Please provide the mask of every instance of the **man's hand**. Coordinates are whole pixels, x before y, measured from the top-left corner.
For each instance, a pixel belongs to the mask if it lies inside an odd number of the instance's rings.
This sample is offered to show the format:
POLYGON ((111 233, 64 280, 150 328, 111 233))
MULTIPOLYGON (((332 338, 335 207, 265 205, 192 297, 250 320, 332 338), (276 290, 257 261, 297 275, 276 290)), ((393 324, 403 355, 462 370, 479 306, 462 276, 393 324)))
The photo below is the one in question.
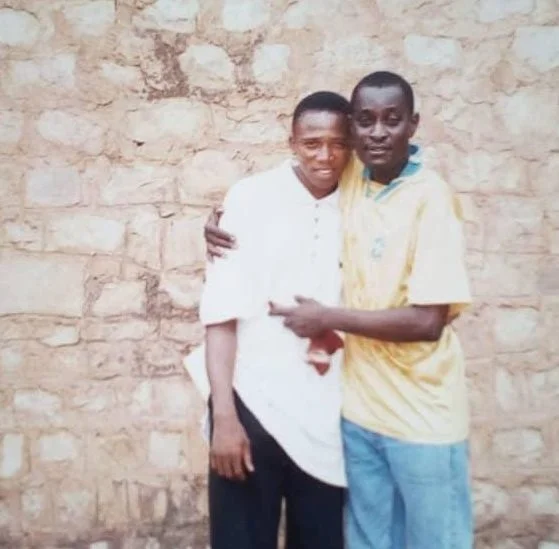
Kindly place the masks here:
POLYGON ((212 210, 208 218, 204 227, 204 236, 207 248, 206 253, 208 261, 212 262, 214 257, 224 257, 226 249, 233 249, 236 245, 234 236, 220 229, 218 225, 223 212, 222 207, 217 207, 212 210))
POLYGON ((295 299, 298 305, 294 307, 286 307, 270 302, 270 309, 269 314, 272 316, 279 316, 284 317, 284 325, 298 336, 308 338, 313 338, 325 331, 324 316, 327 308, 316 301, 312 299, 296 296, 295 299))
POLYGON ((247 473, 252 473, 254 469, 250 447, 250 442, 244 428, 236 416, 233 416, 224 418, 214 417, 214 421, 212 438, 210 450, 210 467, 215 470, 217 474, 231 480, 244 481, 247 477, 247 473))

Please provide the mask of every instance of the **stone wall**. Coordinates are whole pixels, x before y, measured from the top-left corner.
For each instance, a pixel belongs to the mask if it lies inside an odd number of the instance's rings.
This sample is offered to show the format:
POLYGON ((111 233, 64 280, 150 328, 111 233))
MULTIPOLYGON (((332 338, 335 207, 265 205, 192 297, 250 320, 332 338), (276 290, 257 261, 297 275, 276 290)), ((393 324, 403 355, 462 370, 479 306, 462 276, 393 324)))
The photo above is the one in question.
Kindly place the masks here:
POLYGON ((205 448, 198 435, 199 399, 181 367, 181 359, 202 337, 196 311, 203 269, 202 224, 209 209, 239 175, 270 166, 285 154, 289 115, 299 96, 324 87, 347 94, 360 76, 385 67, 405 74, 415 85, 423 118, 420 134, 462 198, 467 219, 469 262, 477 304, 459 323, 469 362, 473 416, 472 448, 479 549, 554 549, 559 545, 559 5, 552 0, 3 0, 0 16, 0 546, 6 548, 170 549, 206 547, 205 448))

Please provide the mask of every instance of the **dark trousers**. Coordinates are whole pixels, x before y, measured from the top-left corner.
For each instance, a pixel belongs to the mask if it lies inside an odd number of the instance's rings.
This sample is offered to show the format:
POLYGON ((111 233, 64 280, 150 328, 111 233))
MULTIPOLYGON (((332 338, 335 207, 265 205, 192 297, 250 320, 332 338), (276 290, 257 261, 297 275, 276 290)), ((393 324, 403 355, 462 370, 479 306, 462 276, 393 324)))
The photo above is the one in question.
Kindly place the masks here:
POLYGON ((236 403, 239 418, 249 437, 255 471, 243 482, 229 480, 216 474, 211 469, 209 475, 209 501, 211 549, 278 549, 278 532, 282 502, 285 498, 286 518, 286 549, 343 549, 343 535, 342 522, 344 489, 324 483, 305 473, 295 464, 237 396, 236 403))

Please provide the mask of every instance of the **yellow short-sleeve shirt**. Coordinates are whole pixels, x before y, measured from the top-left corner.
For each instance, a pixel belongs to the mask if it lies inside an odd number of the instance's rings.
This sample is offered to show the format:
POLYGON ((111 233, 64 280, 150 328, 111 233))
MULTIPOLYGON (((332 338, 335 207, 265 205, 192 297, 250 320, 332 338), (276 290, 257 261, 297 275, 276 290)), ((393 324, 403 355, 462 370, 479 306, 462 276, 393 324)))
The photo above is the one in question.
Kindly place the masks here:
POLYGON ((345 174, 341 186, 341 195, 345 238, 343 257, 345 305, 350 308, 376 310, 414 305, 450 304, 449 322, 438 341, 403 343, 387 342, 348 334, 346 338, 343 383, 343 416, 358 425, 381 434, 412 442, 427 443, 449 443, 464 440, 468 434, 468 406, 463 356, 460 344, 450 322, 471 300, 465 264, 461 217, 459 205, 451 190, 438 174, 423 167, 419 162, 410 160, 400 177, 386 186, 371 181, 359 161, 354 159, 345 174))

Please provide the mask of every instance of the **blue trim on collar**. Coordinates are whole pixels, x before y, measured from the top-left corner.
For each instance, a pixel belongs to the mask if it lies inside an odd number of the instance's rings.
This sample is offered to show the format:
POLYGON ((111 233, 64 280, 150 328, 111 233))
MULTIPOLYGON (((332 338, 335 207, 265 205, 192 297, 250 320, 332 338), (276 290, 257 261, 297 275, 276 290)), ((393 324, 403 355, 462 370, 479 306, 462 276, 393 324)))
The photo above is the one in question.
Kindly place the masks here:
MULTIPOLYGON (((388 194, 389 194, 403 183, 407 177, 411 176, 418 172, 421 167, 421 150, 419 146, 414 144, 409 144, 409 156, 408 161, 397 178, 394 179, 379 192, 375 194, 374 199, 375 201, 379 201, 388 194)), ((367 181, 374 179, 371 177, 372 173, 370 168, 365 167, 361 176, 367 181)), ((369 187, 367 185, 366 190, 366 196, 371 196, 369 187)))

